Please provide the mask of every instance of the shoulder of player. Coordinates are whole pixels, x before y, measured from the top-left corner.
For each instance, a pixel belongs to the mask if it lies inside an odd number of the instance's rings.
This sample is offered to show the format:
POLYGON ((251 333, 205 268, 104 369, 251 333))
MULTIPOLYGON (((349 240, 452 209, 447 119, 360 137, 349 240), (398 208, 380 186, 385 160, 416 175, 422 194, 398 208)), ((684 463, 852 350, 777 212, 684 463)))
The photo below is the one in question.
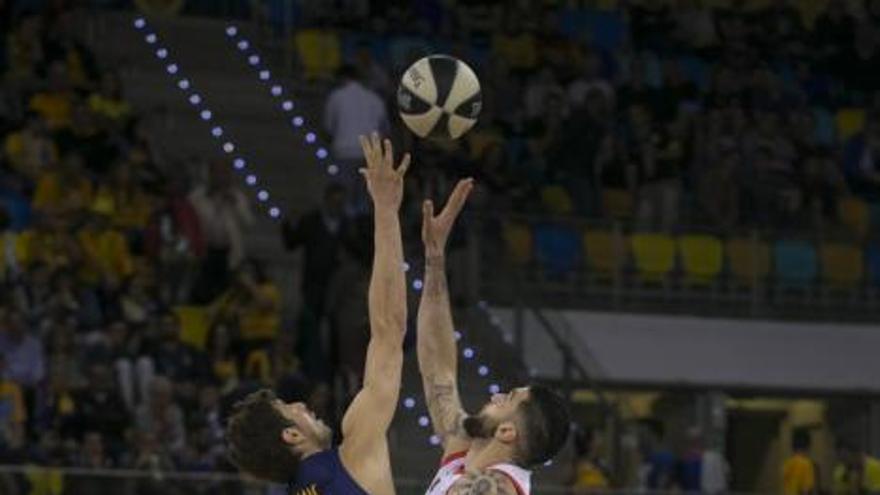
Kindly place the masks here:
POLYGON ((354 481, 368 493, 373 494, 383 493, 389 484, 393 487, 393 483, 388 476, 391 471, 390 467, 387 440, 383 437, 376 439, 373 445, 363 445, 361 441, 354 442, 343 440, 338 449, 340 463, 350 477, 354 481))
POLYGON ((470 472, 463 475, 463 479, 457 483, 460 487, 456 495, 525 495, 519 488, 514 480, 506 473, 497 469, 490 468, 484 471, 476 472, 470 472))

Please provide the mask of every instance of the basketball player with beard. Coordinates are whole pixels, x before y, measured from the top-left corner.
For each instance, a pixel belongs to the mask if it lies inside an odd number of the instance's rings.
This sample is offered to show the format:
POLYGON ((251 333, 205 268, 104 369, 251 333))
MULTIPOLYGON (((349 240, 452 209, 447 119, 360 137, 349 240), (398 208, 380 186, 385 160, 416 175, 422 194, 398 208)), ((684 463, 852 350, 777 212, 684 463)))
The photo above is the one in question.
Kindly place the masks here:
POLYGON ((407 154, 395 170, 391 141, 381 142, 375 133, 369 138, 360 137, 368 168, 361 170, 374 205, 374 235, 375 249, 372 275, 368 295, 371 336, 367 351, 363 387, 351 403, 342 421, 342 441, 338 448, 331 447, 332 431, 303 403, 283 403, 269 389, 253 393, 238 404, 228 422, 226 434, 230 460, 240 469, 260 479, 288 485, 290 495, 394 495, 394 490, 387 440, 387 431, 397 406, 403 361, 402 348, 406 325, 406 289, 399 212, 403 194, 404 175, 411 157, 407 154))
POLYGON ((528 468, 549 460, 563 447, 568 434, 570 419, 566 400, 545 387, 533 386, 518 388, 504 394, 495 394, 476 416, 464 413, 460 400, 457 383, 457 353, 445 269, 445 247, 452 225, 463 207, 473 187, 472 179, 460 181, 442 212, 435 217, 432 201, 426 201, 423 206, 423 237, 426 264, 424 282, 417 322, 418 345, 417 352, 428 408, 436 434, 441 438, 444 451, 441 467, 427 491, 427 495, 529 495, 531 474, 528 468))

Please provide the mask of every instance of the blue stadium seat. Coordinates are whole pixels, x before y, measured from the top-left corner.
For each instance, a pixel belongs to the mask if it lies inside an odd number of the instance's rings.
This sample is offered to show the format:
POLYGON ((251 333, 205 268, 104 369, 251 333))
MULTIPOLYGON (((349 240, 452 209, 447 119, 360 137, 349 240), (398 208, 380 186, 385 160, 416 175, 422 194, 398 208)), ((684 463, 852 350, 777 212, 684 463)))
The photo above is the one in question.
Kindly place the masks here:
POLYGON ((548 224, 534 226, 534 242, 537 260, 547 276, 551 278, 560 278, 576 269, 582 249, 580 237, 576 231, 561 225, 548 224))
POLYGON ((813 284, 818 276, 818 262, 816 249, 813 245, 805 241, 787 240, 779 240, 774 247, 774 271, 778 283, 782 286, 793 288, 805 288, 813 284))
POLYGON ((615 11, 605 11, 582 9, 568 10, 561 18, 562 31, 573 39, 582 39, 585 32, 590 33, 592 44, 606 51, 614 51, 621 46, 626 36, 627 27, 621 14, 615 11))
POLYGON ((822 107, 815 107, 813 111, 815 118, 816 129, 815 127, 816 138, 819 143, 825 145, 830 145, 834 143, 836 133, 834 117, 832 115, 828 110, 822 107))

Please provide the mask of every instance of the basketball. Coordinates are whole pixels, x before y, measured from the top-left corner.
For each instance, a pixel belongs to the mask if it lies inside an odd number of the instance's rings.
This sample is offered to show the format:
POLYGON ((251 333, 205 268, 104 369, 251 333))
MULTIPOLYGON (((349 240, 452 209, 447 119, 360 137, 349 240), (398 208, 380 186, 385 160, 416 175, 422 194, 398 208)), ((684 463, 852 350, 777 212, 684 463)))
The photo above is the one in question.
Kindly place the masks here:
POLYGON ((476 124, 482 105, 480 82, 473 70, 465 63, 457 58, 445 55, 431 55, 415 62, 404 73, 398 89, 397 98, 400 116, 405 125, 415 134, 421 138, 458 139, 476 124))

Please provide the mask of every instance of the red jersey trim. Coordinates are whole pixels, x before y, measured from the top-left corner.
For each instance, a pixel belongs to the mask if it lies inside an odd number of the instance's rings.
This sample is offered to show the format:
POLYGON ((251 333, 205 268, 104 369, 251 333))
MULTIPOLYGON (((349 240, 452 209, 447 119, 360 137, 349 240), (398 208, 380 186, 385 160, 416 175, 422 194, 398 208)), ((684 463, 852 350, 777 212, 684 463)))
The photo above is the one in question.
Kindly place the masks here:
POLYGON ((467 451, 463 451, 461 452, 453 453, 448 455, 441 460, 440 467, 442 468, 455 461, 459 459, 463 458, 467 455, 467 451))

